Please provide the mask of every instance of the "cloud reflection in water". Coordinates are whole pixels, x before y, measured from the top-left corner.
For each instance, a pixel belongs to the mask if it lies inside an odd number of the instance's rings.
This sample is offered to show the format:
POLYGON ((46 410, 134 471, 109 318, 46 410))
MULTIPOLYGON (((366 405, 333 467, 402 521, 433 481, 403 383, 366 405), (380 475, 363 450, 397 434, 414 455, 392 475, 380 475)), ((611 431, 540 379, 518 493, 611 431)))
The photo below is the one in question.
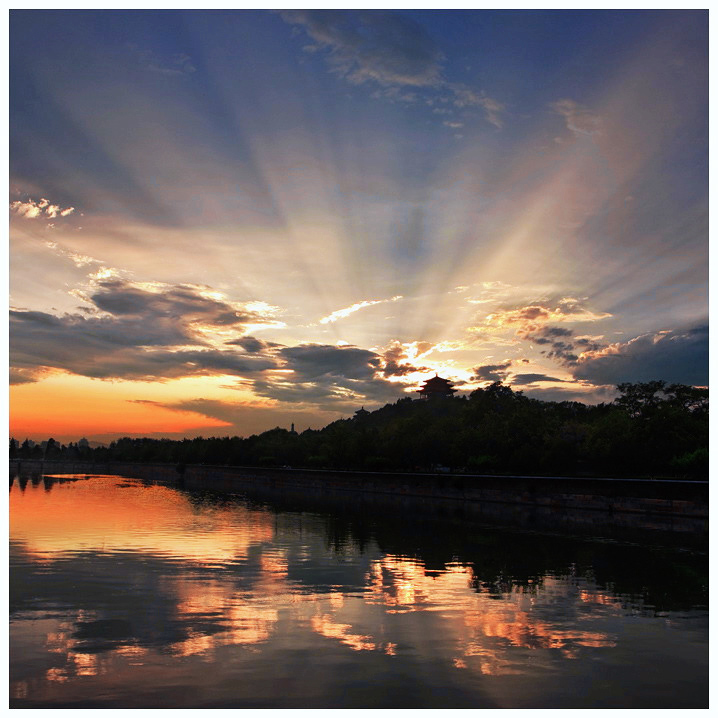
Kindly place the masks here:
MULTIPOLYGON (((469 690, 462 675, 495 679, 519 675, 533 683, 553 667, 619 649, 622 622, 628 614, 620 598, 583 576, 546 573, 527 583, 484 583, 470 564, 457 560, 430 569, 424 559, 383 552, 372 537, 360 548, 350 540, 329 542, 324 516, 310 513, 272 513, 268 508, 222 498, 200 497, 132 480, 99 478, 55 484, 49 492, 41 486, 11 487, 11 641, 13 648, 11 691, 14 700, 42 700, 54 705, 86 700, 119 700, 130 685, 144 706, 182 699, 168 688, 181 684, 192 688, 189 705, 203 696, 251 702, 252 690, 274 695, 265 682, 282 670, 310 670, 310 665, 345 666, 361 681, 366 672, 378 671, 389 680, 393 671, 429 671, 440 686, 459 681, 457 690, 469 690)), ((323 690, 316 676, 313 685, 292 690, 323 690)))

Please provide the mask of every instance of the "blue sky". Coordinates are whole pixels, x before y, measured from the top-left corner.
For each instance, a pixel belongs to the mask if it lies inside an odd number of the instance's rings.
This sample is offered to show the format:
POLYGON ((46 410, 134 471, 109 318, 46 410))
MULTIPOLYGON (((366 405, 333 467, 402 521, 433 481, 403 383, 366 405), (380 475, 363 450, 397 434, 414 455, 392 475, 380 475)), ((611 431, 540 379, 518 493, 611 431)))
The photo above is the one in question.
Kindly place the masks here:
MULTIPOLYGON (((656 380, 707 385, 708 28, 706 11, 41 11, 10 12, 11 372, 17 417, 44 398, 79 395, 128 414, 126 429, 88 418, 99 436, 121 433, 244 434, 292 421, 313 426, 407 395, 437 370, 466 391, 499 379, 538 398, 607 401, 618 382, 656 380)), ((56 435, 71 434, 58 412, 56 435)), ((17 418, 18 432, 32 422, 17 418)))

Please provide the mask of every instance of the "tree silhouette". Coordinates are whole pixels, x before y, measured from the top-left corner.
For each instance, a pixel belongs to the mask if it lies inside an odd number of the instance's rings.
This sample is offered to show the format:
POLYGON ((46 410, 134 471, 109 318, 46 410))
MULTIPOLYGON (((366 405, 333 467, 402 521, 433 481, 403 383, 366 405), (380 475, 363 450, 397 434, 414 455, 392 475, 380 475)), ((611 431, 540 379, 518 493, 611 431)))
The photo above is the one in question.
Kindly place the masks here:
POLYGON ((658 381, 619 384, 620 395, 612 404, 586 405, 579 402, 550 402, 533 399, 498 382, 464 396, 447 397, 433 401, 413 400, 407 397, 371 412, 359 410, 353 418, 337 420, 319 430, 306 430, 300 434, 278 427, 251 437, 211 437, 179 440, 124 437, 106 447, 91 448, 85 438, 64 448, 51 438, 41 447, 26 440, 19 446, 11 439, 11 457, 83 459, 98 461, 161 462, 181 464, 199 463, 252 466, 343 469, 377 471, 430 471, 447 468, 464 473, 527 473, 539 475, 708 476, 708 389, 658 381))

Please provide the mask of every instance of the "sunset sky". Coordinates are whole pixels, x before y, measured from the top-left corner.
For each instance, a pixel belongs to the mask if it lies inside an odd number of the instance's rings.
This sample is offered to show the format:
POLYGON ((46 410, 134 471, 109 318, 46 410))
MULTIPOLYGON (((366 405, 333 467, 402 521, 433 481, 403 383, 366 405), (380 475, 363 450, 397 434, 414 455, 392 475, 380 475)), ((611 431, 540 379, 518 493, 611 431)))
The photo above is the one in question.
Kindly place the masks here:
POLYGON ((617 383, 658 379, 696 385, 708 384, 708 11, 208 11, 13 11, 10 18, 10 288, 11 434, 17 438, 105 441, 123 435, 182 437, 244 435, 294 423, 299 431, 409 396, 437 371, 465 393, 499 379, 534 398, 610 402, 617 383))

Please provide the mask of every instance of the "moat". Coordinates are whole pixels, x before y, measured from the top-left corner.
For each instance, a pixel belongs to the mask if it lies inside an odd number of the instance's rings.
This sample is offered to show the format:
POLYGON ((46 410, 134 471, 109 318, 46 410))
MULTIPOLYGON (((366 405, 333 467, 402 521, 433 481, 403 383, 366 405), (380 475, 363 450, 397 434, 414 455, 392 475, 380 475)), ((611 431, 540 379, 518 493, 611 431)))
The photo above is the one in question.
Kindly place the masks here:
POLYGON ((622 537, 599 531, 562 532, 482 521, 453 512, 444 516, 401 506, 366 505, 351 495, 328 502, 317 497, 261 494, 243 489, 230 493, 199 491, 146 477, 80 474, 12 476, 10 496, 10 707, 185 708, 213 707, 236 708, 700 708, 708 705, 708 548, 691 538, 641 530, 622 537))

